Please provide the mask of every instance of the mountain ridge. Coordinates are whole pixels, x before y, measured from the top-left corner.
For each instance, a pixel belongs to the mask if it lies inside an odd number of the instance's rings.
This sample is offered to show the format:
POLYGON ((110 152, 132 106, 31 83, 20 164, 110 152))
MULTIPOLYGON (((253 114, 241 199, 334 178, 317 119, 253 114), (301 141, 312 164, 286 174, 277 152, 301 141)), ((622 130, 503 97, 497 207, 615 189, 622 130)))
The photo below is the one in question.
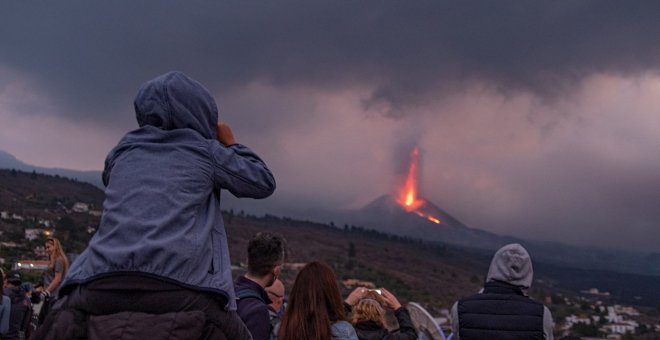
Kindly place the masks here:
POLYGON ((101 176, 102 171, 90 170, 85 171, 81 170, 76 170, 61 168, 53 168, 30 165, 21 161, 11 154, 10 153, 0 149, 0 169, 12 169, 29 172, 33 171, 44 174, 57 175, 90 183, 99 188, 104 189, 101 176))
POLYGON ((524 244, 528 251, 537 259, 552 264, 578 269, 607 270, 628 273, 660 276, 660 257, 652 253, 639 253, 590 247, 580 247, 554 242, 530 240, 512 236, 497 234, 480 229, 467 226, 430 201, 424 200, 426 212, 439 218, 440 223, 435 223, 427 218, 408 211, 392 195, 382 195, 360 209, 350 211, 345 218, 378 231, 475 249, 492 252, 509 243, 519 243, 524 244))
MULTIPOLYGON (((431 214, 439 215, 441 221, 439 225, 413 214, 401 211, 401 207, 392 196, 383 195, 359 209, 351 211, 327 211, 325 215, 334 216, 333 220, 342 220, 342 223, 365 226, 372 229, 401 236, 410 236, 430 241, 455 245, 485 251, 493 251, 506 243, 522 243, 538 258, 553 264, 581 269, 611 270, 618 272, 660 276, 660 254, 642 252, 638 253, 587 247, 581 247, 552 242, 529 240, 511 236, 497 234, 480 229, 467 226, 433 203, 425 201, 431 214), (408 226, 404 230, 401 226, 408 226), (384 215, 389 217, 383 220, 384 215)), ((96 188, 104 189, 101 179, 101 171, 82 171, 32 166, 20 161, 7 152, 0 150, 0 168, 4 168, 62 176, 93 184, 96 188)))
MULTIPOLYGON (((459 297, 471 294, 480 289, 493 252, 422 240, 408 236, 398 236, 359 226, 326 224, 270 215, 260 217, 227 209, 223 214, 228 237, 232 264, 239 265, 246 257, 247 242, 257 232, 267 230, 284 235, 290 248, 288 262, 293 265, 319 259, 331 263, 340 279, 359 278, 393 290, 399 298, 422 303, 437 315, 442 308, 447 308, 459 297)), ((67 252, 81 252, 100 220, 100 216, 72 209, 77 202, 89 203, 89 210, 100 211, 104 196, 103 191, 87 183, 56 176, 12 170, 0 170, 0 210, 4 212, 0 225, 4 240, 17 243, 17 247, 0 247, 0 256, 7 260, 7 265, 18 259, 34 256, 34 247, 43 244, 44 237, 31 241, 25 240, 24 228, 34 228, 45 219, 51 221, 55 234, 63 243, 67 252)), ((535 281, 532 294, 538 298, 559 294, 577 294, 582 290, 594 287, 612 292, 612 299, 653 306, 660 298, 660 292, 656 288, 660 283, 659 276, 624 274, 593 270, 581 270, 546 264, 530 249, 534 265, 535 281)), ((295 272, 290 267, 287 276, 291 285, 295 272)))

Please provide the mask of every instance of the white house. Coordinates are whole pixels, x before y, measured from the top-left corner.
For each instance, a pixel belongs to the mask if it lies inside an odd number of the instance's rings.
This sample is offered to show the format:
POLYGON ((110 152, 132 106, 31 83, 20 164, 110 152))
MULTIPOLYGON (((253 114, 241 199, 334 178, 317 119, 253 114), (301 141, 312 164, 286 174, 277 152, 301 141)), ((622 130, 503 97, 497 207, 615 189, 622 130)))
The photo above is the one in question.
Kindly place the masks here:
POLYGON ((575 315, 571 315, 567 317, 566 316, 565 321, 566 323, 568 328, 571 328, 574 324, 581 323, 588 325, 592 325, 592 321, 591 318, 587 317, 579 317, 575 315))
POLYGON ((78 202, 73 205, 72 210, 75 212, 81 213, 85 213, 89 211, 89 206, 87 203, 79 202, 78 202))
POLYGON ((629 320, 623 322, 610 324, 603 326, 604 329, 609 333, 621 334, 632 333, 634 334, 636 329, 638 326, 637 322, 629 320))
POLYGON ((30 228, 29 229, 25 229, 25 239, 29 240, 31 241, 36 239, 42 234, 43 234, 44 229, 30 228))
POLYGON ((47 269, 49 264, 49 261, 39 260, 20 260, 14 265, 13 269, 16 270, 20 269, 27 270, 37 270, 42 271, 47 269))
POLYGON ((42 225, 49 228, 52 226, 52 222, 50 220, 40 219, 38 221, 39 226, 40 225, 42 225))

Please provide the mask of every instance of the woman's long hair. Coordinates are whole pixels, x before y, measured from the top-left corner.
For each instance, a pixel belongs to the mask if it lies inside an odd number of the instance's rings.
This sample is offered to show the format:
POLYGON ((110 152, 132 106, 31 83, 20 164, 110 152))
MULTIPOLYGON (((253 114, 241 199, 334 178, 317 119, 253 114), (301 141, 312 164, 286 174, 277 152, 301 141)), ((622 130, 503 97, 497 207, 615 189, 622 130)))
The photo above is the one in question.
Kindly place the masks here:
POLYGON ((322 262, 315 261, 309 263, 299 272, 289 295, 289 302, 281 322, 281 326, 278 335, 278 340, 295 340, 304 339, 327 340, 331 339, 331 323, 345 318, 343 303, 341 297, 334 272, 328 265, 322 262))
POLYGON ((59 240, 55 238, 49 238, 44 242, 53 246, 53 253, 49 257, 49 269, 53 269, 58 258, 62 260, 63 266, 63 270, 62 274, 64 275, 67 271, 69 266, 69 263, 59 240))

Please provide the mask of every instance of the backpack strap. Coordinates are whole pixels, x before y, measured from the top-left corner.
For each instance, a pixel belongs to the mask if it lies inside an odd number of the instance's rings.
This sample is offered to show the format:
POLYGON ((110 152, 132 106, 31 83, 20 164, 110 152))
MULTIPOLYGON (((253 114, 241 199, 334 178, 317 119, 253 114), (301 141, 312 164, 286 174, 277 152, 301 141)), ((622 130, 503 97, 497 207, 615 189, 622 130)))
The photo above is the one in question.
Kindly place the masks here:
POLYGON ((242 289, 244 290, 240 290, 236 291, 236 300, 246 299, 247 298, 255 298, 259 300, 264 303, 265 303, 265 301, 262 296, 255 291, 248 289, 242 289))

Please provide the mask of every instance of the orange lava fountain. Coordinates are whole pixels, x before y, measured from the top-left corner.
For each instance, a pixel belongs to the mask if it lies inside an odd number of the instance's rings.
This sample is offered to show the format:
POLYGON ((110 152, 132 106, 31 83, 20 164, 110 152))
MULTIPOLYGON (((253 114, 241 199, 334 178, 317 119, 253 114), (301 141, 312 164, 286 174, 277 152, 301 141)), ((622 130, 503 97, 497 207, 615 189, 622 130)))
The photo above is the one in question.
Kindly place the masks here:
POLYGON ((420 216, 425 218, 432 222, 438 224, 442 223, 439 219, 423 212, 421 209, 427 202, 423 199, 418 197, 417 182, 417 177, 419 158, 419 150, 416 146, 412 151, 410 157, 410 163, 407 176, 403 187, 400 193, 397 202, 403 206, 406 211, 415 213, 420 216))

